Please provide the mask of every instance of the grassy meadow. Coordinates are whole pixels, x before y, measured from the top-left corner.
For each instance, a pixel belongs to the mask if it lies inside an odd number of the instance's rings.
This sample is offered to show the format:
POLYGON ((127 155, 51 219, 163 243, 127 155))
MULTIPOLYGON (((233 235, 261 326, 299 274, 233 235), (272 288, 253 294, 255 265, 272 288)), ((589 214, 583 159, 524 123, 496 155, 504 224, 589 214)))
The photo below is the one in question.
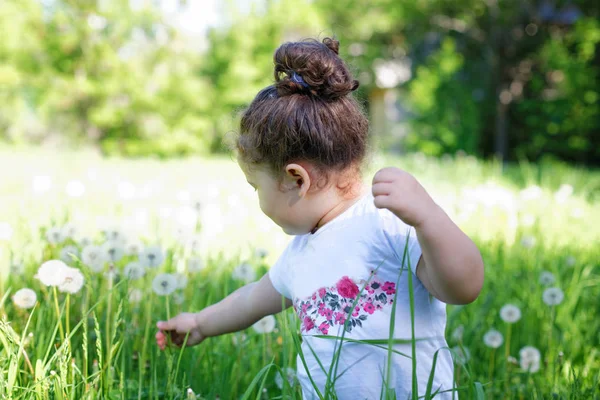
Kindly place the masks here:
MULTIPOLYGON (((298 327, 293 310, 265 319, 246 331, 208 339, 199 346, 181 351, 172 348, 160 353, 154 342, 155 322, 183 311, 196 311, 219 300, 237 288, 265 273, 290 239, 260 211, 256 196, 232 158, 157 160, 105 159, 90 151, 0 148, 0 399, 298 399, 302 397, 290 369, 295 369, 298 327), (42 282, 54 279, 47 260, 61 260, 72 269, 69 285, 48 286, 42 282)), ((414 174, 444 209, 479 246, 486 265, 486 281, 480 297, 468 306, 448 306, 447 340, 456 360, 456 377, 460 398, 517 399, 600 399, 600 173, 555 163, 502 165, 461 156, 433 160, 418 154, 405 156, 374 155, 364 175, 367 181, 382 166, 398 166, 414 174)))

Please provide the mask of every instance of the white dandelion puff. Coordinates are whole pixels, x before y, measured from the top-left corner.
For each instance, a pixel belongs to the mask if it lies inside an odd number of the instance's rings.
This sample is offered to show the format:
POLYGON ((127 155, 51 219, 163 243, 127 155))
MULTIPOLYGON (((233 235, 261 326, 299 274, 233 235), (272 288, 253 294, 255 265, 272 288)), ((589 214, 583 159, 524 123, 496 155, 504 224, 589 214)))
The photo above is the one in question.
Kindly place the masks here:
POLYGON ((268 256, 268 252, 266 249, 262 248, 256 248, 254 252, 254 256, 259 259, 263 259, 267 257, 268 256))
MULTIPOLYGON (((294 386, 296 382, 296 373, 294 369, 289 367, 284 368, 285 378, 286 379, 290 386, 294 386)), ((284 379, 280 371, 277 371, 276 375, 275 376, 275 382, 277 386, 280 390, 283 390, 284 383, 284 379)))
POLYGON ((202 260, 198 257, 191 257, 187 262, 187 271, 190 273, 195 273, 200 271, 204 268, 204 264, 202 260))
POLYGON ((540 364, 541 356, 540 351, 536 348, 532 346, 524 346, 519 352, 520 359, 519 362, 521 369, 533 373, 537 372, 540 368, 540 364))
POLYGON ((465 365, 469 361, 471 357, 470 352, 467 347, 457 346, 456 346, 451 349, 454 356, 454 359, 457 364, 461 365, 465 365))
POLYGON ((18 307, 24 309, 28 309, 32 308, 36 304, 37 298, 36 292, 28 288, 24 288, 17 291, 12 297, 14 304, 18 307))
POLYGON ((146 271, 145 267, 139 262, 134 261, 127 264, 124 269, 124 276, 130 279, 131 280, 135 280, 140 279, 145 275, 146 271))
POLYGON ((32 182, 32 188, 33 192, 37 194, 41 194, 46 192, 50 190, 52 186, 52 181, 51 177, 42 175, 38 175, 40 176, 34 176, 32 182))
POLYGON ((554 195, 555 201, 558 203, 564 203, 573 193, 573 186, 569 184, 562 184, 558 190, 554 195))
POLYGON ((138 256, 139 258, 139 254, 143 251, 143 244, 138 240, 128 240, 125 246, 125 254, 132 256, 138 256))
POLYGON ((183 304, 183 303, 185 299, 184 295, 181 291, 177 291, 172 294, 173 303, 178 305, 183 304))
POLYGON ((163 251, 160 247, 156 246, 150 246, 145 248, 140 254, 139 257, 140 262, 146 267, 155 268, 159 267, 164 261, 164 255, 163 251))
POLYGON ((79 238, 77 242, 81 248, 83 248, 85 247, 93 244, 93 242, 91 238, 86 236, 83 236, 79 238))
POLYGON ((261 334, 270 333, 275 329, 276 325, 276 320, 274 316, 273 315, 269 315, 261 319, 254 324, 253 323, 252 327, 257 333, 261 334))
POLYGON ((62 282, 58 285, 58 289, 63 292, 74 294, 80 291, 84 284, 84 277, 80 270, 76 268, 67 267, 64 272, 63 278, 62 282))
POLYGON ((43 263, 39 268, 36 275, 36 278, 41 281, 43 285, 50 286, 58 286, 63 282, 66 269, 69 268, 63 261, 59 260, 50 260, 43 263))
POLYGON ((13 235, 13 229, 11 225, 7 222, 0 222, 0 241, 10 241, 13 235))
POLYGON ((143 298, 143 293, 140 289, 134 288, 129 291, 129 293, 128 298, 130 302, 135 304, 140 303, 143 298))
POLYGON ((109 240, 102 245, 102 251, 106 260, 110 262, 115 263, 121 260, 125 253, 124 249, 120 241, 113 240, 109 240))
POLYGON ((102 230, 102 232, 105 237, 106 241, 111 242, 118 242, 122 244, 122 243, 126 242, 126 238, 124 234, 120 229, 113 227, 111 228, 107 228, 102 230))
POLYGON ((504 340, 503 336, 499 331, 492 329, 490 330, 484 334, 483 339, 484 343, 487 347, 494 348, 494 349, 498 348, 503 344, 504 340))
POLYGON ((14 276, 20 276, 24 274, 25 270, 25 268, 22 262, 20 262, 14 261, 16 262, 12 262, 9 268, 10 274, 14 276))
POLYGON ((530 236, 526 236, 521 239, 521 245, 526 248, 529 249, 534 247, 536 243, 536 241, 535 237, 530 236))
POLYGON ((136 194, 136 187, 130 182, 126 181, 122 181, 118 183, 117 190, 119 197, 123 200, 129 200, 134 198, 136 194))
POLYGON ((458 341, 458 342, 462 341, 464 332, 464 325, 460 324, 462 325, 457 326, 452 333, 451 337, 454 341, 458 341))
POLYGON ((515 323, 521 319, 521 310, 516 306, 512 304, 507 304, 501 308, 500 312, 500 316, 503 321, 509 323, 515 323))
POLYGON ((182 273, 176 273, 172 275, 174 275, 177 283, 177 289, 183 289, 187 286, 188 282, 188 280, 187 276, 182 273))
POLYGON ((564 294, 562 290, 560 288, 556 287, 550 287, 552 288, 547 288, 543 293, 543 299, 544 303, 550 306, 553 306, 561 304, 564 298, 564 294))
POLYGON ((68 223, 61 228, 62 232, 62 236, 66 241, 66 239, 70 239, 75 240, 76 236, 77 236, 78 230, 75 224, 71 223, 68 223))
POLYGON ((188 388, 187 391, 187 400, 196 400, 197 398, 196 394, 194 392, 191 388, 188 388))
POLYGON ((173 274, 163 273, 157 275, 153 280, 152 284, 152 288, 156 294, 161 296, 165 296, 169 295, 174 292, 177 288, 177 279, 173 274))
POLYGON ((74 262, 73 255, 75 258, 79 258, 79 251, 77 247, 72 245, 68 245, 70 246, 65 246, 60 252, 60 258, 63 262, 68 263, 74 262))
POLYGON ((576 260, 574 256, 568 256, 565 261, 565 262, 568 267, 572 267, 576 264, 576 260))
POLYGON ((198 235, 193 235, 187 239, 185 245, 189 250, 191 254, 198 254, 201 250, 201 245, 202 241, 200 236, 198 235))
POLYGON ((237 332, 231 335, 232 341, 234 346, 238 347, 241 346, 245 343, 247 339, 247 335, 245 333, 241 333, 237 332))
POLYGON ((553 273, 548 271, 544 271, 540 274, 540 278, 539 280, 541 284, 545 286, 549 286, 555 283, 555 277, 553 273))
POLYGON ((68 196, 76 198, 76 197, 80 197, 84 195, 85 191, 85 186, 81 181, 77 180, 72 180, 67 183, 65 190, 68 196))
POLYGON ((236 267, 233 271, 232 276, 234 279, 243 281, 247 284, 256 280, 256 273, 251 264, 244 262, 236 267))
POLYGON ((55 244, 53 245, 61 244, 66 239, 64 238, 62 228, 56 227, 50 227, 46 232, 46 240, 51 244, 55 244))
POLYGON ((104 268, 104 266, 107 260, 101 247, 94 245, 89 245, 83 248, 81 258, 82 262, 90 268, 94 272, 101 272, 104 268))

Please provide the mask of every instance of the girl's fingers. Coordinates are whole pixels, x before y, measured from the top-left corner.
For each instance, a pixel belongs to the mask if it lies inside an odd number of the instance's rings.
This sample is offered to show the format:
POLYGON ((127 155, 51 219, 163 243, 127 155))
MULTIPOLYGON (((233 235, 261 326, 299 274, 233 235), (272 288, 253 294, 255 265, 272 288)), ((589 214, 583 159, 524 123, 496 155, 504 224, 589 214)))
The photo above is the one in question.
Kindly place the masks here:
POLYGON ((379 183, 375 183, 372 187, 372 190, 373 196, 385 195, 389 195, 391 192, 394 186, 392 183, 386 182, 377 182, 379 183))

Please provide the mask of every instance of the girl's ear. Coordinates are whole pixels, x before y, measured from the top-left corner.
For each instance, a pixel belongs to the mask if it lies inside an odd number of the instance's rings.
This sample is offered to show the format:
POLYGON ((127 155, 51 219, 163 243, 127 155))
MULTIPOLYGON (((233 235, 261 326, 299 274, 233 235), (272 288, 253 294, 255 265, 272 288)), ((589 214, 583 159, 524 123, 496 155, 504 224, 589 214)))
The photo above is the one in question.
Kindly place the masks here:
POLYGON ((299 190, 298 195, 303 198, 307 193, 310 188, 311 182, 310 174, 308 172, 304 167, 298 164, 288 164, 285 169, 286 173, 286 179, 294 188, 299 190))

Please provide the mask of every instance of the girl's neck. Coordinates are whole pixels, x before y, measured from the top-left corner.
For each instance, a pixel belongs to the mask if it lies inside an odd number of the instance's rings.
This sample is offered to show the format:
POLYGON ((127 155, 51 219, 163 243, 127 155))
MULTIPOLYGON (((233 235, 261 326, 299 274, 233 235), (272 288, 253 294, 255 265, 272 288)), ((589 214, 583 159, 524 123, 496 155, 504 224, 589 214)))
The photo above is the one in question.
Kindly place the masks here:
POLYGON ((358 201, 366 192, 367 187, 361 183, 361 184, 354 188, 350 191, 349 195, 339 199, 339 201, 334 202, 334 206, 328 209, 325 213, 319 220, 315 226, 310 232, 312 234, 316 233, 318 229, 334 219, 348 209, 358 201))

